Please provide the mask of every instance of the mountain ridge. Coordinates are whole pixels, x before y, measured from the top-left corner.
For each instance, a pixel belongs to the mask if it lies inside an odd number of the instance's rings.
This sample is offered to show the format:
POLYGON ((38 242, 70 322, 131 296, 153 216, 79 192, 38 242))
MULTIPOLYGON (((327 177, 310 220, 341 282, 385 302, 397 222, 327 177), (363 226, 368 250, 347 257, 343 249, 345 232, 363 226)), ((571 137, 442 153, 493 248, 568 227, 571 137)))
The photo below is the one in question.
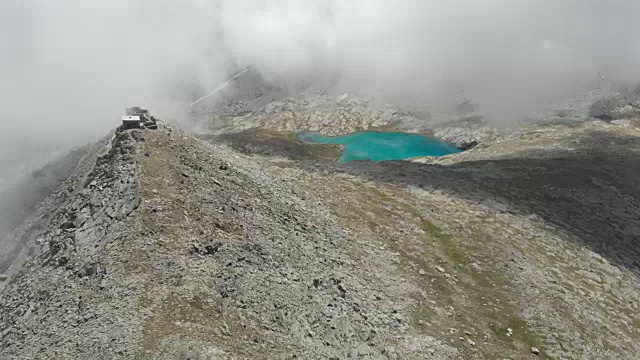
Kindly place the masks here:
MULTIPOLYGON (((334 164, 327 159, 297 158, 260 151, 243 153, 214 137, 203 140, 164 123, 158 130, 122 130, 89 148, 62 190, 67 195, 60 201, 55 195, 41 205, 41 212, 54 211, 40 223, 28 219, 21 231, 36 223, 44 246, 0 292, 0 341, 3 358, 413 358, 437 359, 502 357, 631 358, 640 352, 637 346, 638 268, 634 261, 638 224, 634 178, 640 128, 634 119, 614 124, 599 121, 535 125, 463 153, 442 157, 382 163, 334 164), (603 169, 598 167, 617 156, 622 161, 603 169)), ((294 143, 295 138, 266 129, 283 141, 294 143)))

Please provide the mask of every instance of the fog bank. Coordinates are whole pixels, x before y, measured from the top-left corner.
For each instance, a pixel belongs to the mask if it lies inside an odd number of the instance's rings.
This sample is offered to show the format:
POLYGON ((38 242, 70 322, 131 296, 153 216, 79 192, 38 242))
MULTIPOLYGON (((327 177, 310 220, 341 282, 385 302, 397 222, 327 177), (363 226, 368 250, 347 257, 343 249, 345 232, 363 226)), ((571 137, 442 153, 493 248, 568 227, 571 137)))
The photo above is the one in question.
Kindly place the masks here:
POLYGON ((0 6, 0 53, 7 55, 0 58, 0 124, 3 129, 2 146, 13 147, 17 136, 43 142, 81 143, 116 127, 124 107, 134 105, 149 107, 158 116, 180 119, 190 102, 211 90, 237 70, 251 65, 267 79, 291 84, 316 83, 346 91, 379 95, 394 101, 418 104, 433 104, 466 97, 480 104, 481 111, 503 123, 594 83, 600 72, 613 79, 635 80, 639 75, 640 42, 636 41, 640 26, 632 17, 640 12, 639 1, 558 0, 554 2, 489 0, 466 1, 390 0, 241 0, 225 1, 117 0, 88 2, 79 0, 4 0, 0 6))

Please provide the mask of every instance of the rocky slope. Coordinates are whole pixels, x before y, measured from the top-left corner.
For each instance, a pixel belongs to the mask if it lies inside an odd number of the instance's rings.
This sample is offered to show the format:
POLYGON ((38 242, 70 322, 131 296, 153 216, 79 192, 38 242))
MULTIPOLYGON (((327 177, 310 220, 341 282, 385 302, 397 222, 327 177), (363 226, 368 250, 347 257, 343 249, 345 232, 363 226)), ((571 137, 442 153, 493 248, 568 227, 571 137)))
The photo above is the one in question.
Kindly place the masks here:
MULTIPOLYGON (((640 187, 640 125, 636 119, 607 122, 590 120, 537 124, 498 136, 492 133, 473 150, 437 159, 428 158, 378 164, 356 163, 337 165, 331 160, 339 151, 299 143, 290 134, 316 115, 308 109, 275 111, 276 116, 291 116, 290 122, 255 122, 255 126, 202 140, 168 125, 156 130, 127 130, 86 149, 68 178, 3 244, 31 243, 31 252, 11 268, 23 268, 8 280, 0 295, 0 359, 82 358, 87 359, 292 359, 358 358, 373 359, 486 359, 504 358, 635 359, 640 355, 639 281, 640 187)), ((366 126, 379 126, 374 120, 385 118, 357 112, 366 126)), ((231 122, 240 118, 271 119, 267 114, 235 115, 231 122)), ((340 116, 315 131, 328 133, 340 116)))
MULTIPOLYGON (((5 240, 0 242, 0 273, 8 280, 20 267, 22 262, 37 251, 44 240, 43 234, 47 223, 76 186, 78 179, 87 167, 91 167, 95 160, 91 155, 100 144, 94 146, 77 149, 55 159, 43 167, 24 176, 13 185, 4 188, 0 195, 0 239, 5 240)), ((5 282, 0 282, 0 289, 4 286, 5 282)))
POLYGON ((107 153, 97 157, 94 168, 84 176, 77 192, 61 204, 63 208, 51 219, 45 232, 47 245, 32 265, 24 268, 2 293, 1 319, 3 355, 8 358, 99 358, 103 357, 188 358, 194 354, 209 358, 227 357, 262 358, 376 356, 407 356, 428 350, 441 356, 455 354, 457 350, 411 328, 402 312, 412 285, 392 277, 391 269, 380 273, 380 266, 392 266, 383 260, 350 253, 350 236, 307 191, 225 148, 209 145, 170 128, 157 131, 130 131, 117 134, 107 153))
POLYGON ((496 358, 508 353, 511 358, 524 358, 532 346, 549 358, 635 358, 639 350, 633 339, 638 337, 639 264, 640 214, 638 185, 640 140, 640 123, 636 120, 626 120, 611 124, 599 121, 529 126, 491 146, 480 146, 471 151, 438 159, 429 158, 406 162, 337 165, 281 160, 268 161, 317 194, 345 227, 372 249, 391 250, 404 277, 417 277, 418 290, 409 308, 419 329, 456 347, 464 358, 496 358))

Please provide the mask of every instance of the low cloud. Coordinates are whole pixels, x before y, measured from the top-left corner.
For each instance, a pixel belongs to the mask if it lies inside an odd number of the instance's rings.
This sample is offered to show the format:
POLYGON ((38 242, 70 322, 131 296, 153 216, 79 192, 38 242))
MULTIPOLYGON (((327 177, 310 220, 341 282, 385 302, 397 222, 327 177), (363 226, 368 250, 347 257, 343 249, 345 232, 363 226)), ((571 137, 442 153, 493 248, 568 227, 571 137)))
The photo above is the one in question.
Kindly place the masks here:
POLYGON ((639 76, 640 44, 636 40, 640 27, 632 16, 640 12, 640 3, 635 1, 559 0, 554 2, 490 0, 467 1, 383 0, 243 0, 207 1, 135 0, 85 1, 4 0, 0 6, 0 52, 6 55, 0 58, 0 123, 4 148, 16 145, 16 139, 27 137, 45 143, 80 143, 99 136, 116 126, 124 106, 144 105, 160 116, 179 119, 193 100, 216 87, 237 69, 251 66, 269 80, 296 85, 313 83, 346 91, 379 95, 394 101, 415 104, 447 104, 451 99, 468 98, 480 104, 480 110, 503 123, 591 85, 601 72, 614 79, 633 81, 639 76))

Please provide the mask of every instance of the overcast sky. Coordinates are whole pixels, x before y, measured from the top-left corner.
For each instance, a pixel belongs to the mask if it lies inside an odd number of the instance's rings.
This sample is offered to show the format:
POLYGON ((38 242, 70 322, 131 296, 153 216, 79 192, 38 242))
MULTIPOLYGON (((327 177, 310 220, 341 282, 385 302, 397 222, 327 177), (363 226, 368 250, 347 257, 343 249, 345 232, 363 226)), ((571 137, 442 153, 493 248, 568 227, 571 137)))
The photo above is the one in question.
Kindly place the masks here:
POLYGON ((334 77, 340 80, 338 86, 346 91, 379 93, 392 99, 406 99, 419 104, 434 103, 453 94, 477 101, 486 112, 504 121, 575 91, 601 72, 634 82, 639 72, 640 1, 628 0, 508 0, 340 0, 197 0, 187 1, 153 0, 1 0, 0 5, 0 125, 3 129, 0 142, 21 136, 41 141, 82 141, 103 134, 117 125, 124 106, 141 105, 164 117, 179 117, 190 99, 186 92, 194 88, 211 90, 238 66, 253 66, 265 76, 294 82, 334 77))

